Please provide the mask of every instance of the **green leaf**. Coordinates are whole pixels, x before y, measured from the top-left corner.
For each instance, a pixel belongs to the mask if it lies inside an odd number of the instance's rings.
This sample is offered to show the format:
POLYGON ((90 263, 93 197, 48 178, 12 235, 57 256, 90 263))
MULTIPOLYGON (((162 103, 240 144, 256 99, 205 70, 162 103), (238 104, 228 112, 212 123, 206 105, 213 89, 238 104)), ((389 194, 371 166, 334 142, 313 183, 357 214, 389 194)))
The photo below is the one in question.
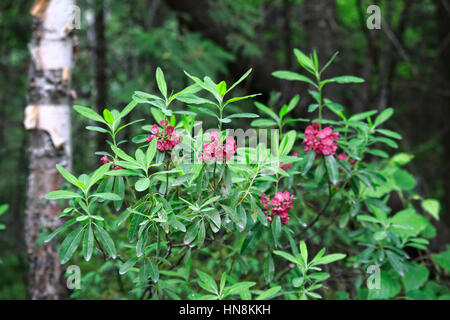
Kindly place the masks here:
POLYGON ((93 251, 93 247, 94 239, 93 232, 91 224, 89 224, 88 229, 84 234, 83 247, 83 254, 86 261, 89 261, 92 255, 93 251))
POLYGON ((242 77, 241 75, 241 78, 232 85, 227 91, 228 92, 232 90, 234 88, 240 83, 248 77, 248 76, 252 71, 251 67, 242 77))
POLYGON ((227 117, 228 119, 235 118, 258 118, 259 116, 258 114, 252 113, 236 113, 227 117))
POLYGON ((110 111, 108 109, 104 109, 103 112, 103 116, 107 123, 112 124, 114 123, 114 118, 110 111))
POLYGON ((163 72, 159 66, 156 71, 156 77, 157 85, 160 91, 165 98, 167 98, 167 87, 163 72))
POLYGON ((340 260, 344 259, 346 256, 346 254, 331 254, 321 257, 321 258, 316 260, 315 264, 319 265, 320 264, 327 264, 340 260))
POLYGON ((394 114, 394 110, 392 108, 388 108, 384 110, 380 113, 375 120, 374 124, 374 128, 380 125, 386 121, 394 114))
POLYGON ((105 120, 97 113, 93 110, 89 108, 77 105, 75 105, 74 108, 74 110, 83 116, 89 119, 106 124, 105 120))
POLYGON ((300 50, 298 49, 294 49, 294 53, 300 65, 308 71, 312 73, 315 70, 314 65, 311 59, 300 50))
POLYGON ((122 264, 119 270, 119 274, 125 274, 127 272, 137 263, 138 259, 139 258, 135 257, 133 258, 132 258, 126 262, 122 264))
POLYGON ((349 76, 345 75, 346 76, 340 76, 325 80, 323 82, 327 83, 330 82, 335 82, 340 84, 355 83, 363 83, 364 81, 364 79, 357 77, 353 76, 349 76))
POLYGON ((320 72, 320 74, 324 72, 322 71, 325 71, 328 67, 335 59, 339 53, 339 51, 337 51, 332 57, 325 65, 320 72))
POLYGON ((150 276, 155 283, 157 283, 159 279, 159 270, 157 264, 156 264, 150 259, 148 259, 150 269, 150 276))
POLYGON ((150 143, 147 149, 146 156, 146 164, 147 168, 150 167, 152 161, 156 153, 157 147, 157 139, 153 139, 150 143))
POLYGON ((258 296, 254 299, 257 300, 267 300, 274 296, 276 294, 281 290, 281 286, 275 286, 263 292, 258 296))
POLYGON ((227 275, 226 272, 224 272, 221 277, 220 283, 219 292, 222 293, 225 286, 226 282, 227 275))
POLYGON ((230 287, 224 291, 224 294, 229 295, 235 294, 239 294, 243 291, 248 289, 256 284, 255 282, 238 282, 230 287))
MULTIPOLYGON (((273 118, 277 123, 279 120, 279 118, 274 111, 273 112, 270 108, 259 102, 254 102, 254 104, 259 110, 273 118)), ((257 119, 256 121, 258 121, 257 119)))
POLYGON ((2 204, 4 205, 0 205, 0 216, 2 215, 8 210, 9 206, 8 204, 2 204))
POLYGON ((90 178, 87 186, 87 190, 88 190, 96 183, 108 172, 111 165, 111 163, 107 163, 105 164, 104 164, 95 171, 90 178))
POLYGON ((98 232, 99 240, 103 245, 107 253, 114 259, 116 258, 116 249, 113 241, 109 234, 103 228, 96 224, 95 225, 96 227, 98 232))
POLYGON ((96 193, 92 194, 92 197, 98 197, 105 200, 118 201, 122 200, 122 198, 118 195, 114 193, 96 193))
POLYGON ((133 100, 121 111, 120 116, 122 118, 123 118, 133 110, 138 103, 137 101, 133 100))
POLYGON ((217 83, 216 89, 218 93, 222 96, 224 96, 227 91, 227 87, 225 81, 221 81, 218 85, 217 83))
POLYGON ((287 155, 292 149, 295 143, 296 137, 297 135, 295 130, 290 130, 290 131, 286 133, 286 134, 283 138, 280 145, 280 155, 287 155))
POLYGON ((61 245, 59 256, 61 264, 65 264, 72 256, 78 247, 80 243, 83 234, 84 228, 80 227, 70 232, 64 240, 61 245))
POLYGON ((302 257, 304 264, 307 264, 308 262, 308 254, 307 247, 305 241, 300 241, 299 250, 300 248, 300 253, 302 257))
POLYGON ((405 268, 405 272, 404 277, 401 278, 406 292, 418 289, 428 280, 429 275, 429 271, 427 267, 423 265, 415 263, 404 263, 405 268))
POLYGON ((313 150, 309 150, 306 155, 304 162, 304 165, 302 173, 304 175, 309 171, 313 164, 316 156, 316 152, 313 150))
POLYGON ((450 271, 450 250, 446 250, 448 251, 440 252, 442 253, 432 255, 433 259, 437 264, 443 268, 448 271, 450 271))
POLYGON ((256 127, 272 127, 277 125, 277 123, 275 121, 267 119, 258 119, 251 122, 251 126, 256 127))
POLYGON ((283 251, 276 250, 272 252, 279 256, 280 256, 286 260, 290 261, 291 262, 300 266, 303 266, 302 262, 299 259, 288 253, 283 251))
POLYGON ((280 70, 280 71, 273 72, 272 74, 274 77, 286 80, 294 81, 298 81, 305 82, 314 86, 318 86, 312 80, 307 77, 297 73, 289 71, 280 70))
POLYGON ((281 235, 281 220, 279 215, 277 215, 273 218, 272 225, 272 232, 275 244, 275 246, 278 246, 281 235))
POLYGON ((56 167, 56 168, 65 179, 70 183, 78 187, 77 182, 79 182, 77 178, 70 173, 63 167, 57 164, 56 167))
POLYGON ((57 191, 52 191, 46 194, 45 197, 45 198, 50 200, 61 199, 65 199, 82 198, 82 196, 81 195, 71 191, 61 190, 55 190, 57 191))
POLYGON ((337 163, 333 155, 327 155, 329 156, 325 156, 325 161, 328 173, 329 178, 332 184, 335 185, 336 185, 339 179, 339 172, 338 168, 337 163))
POLYGON ((425 199, 427 200, 423 200, 421 204, 423 209, 429 213, 431 215, 437 220, 439 220, 440 204, 440 203, 438 200, 434 199, 425 199))
POLYGON ((390 220, 393 230, 398 236, 403 237, 409 237, 416 236, 420 233, 425 230, 425 229, 429 223, 425 218, 416 213, 414 209, 405 209, 395 214, 390 220))
POLYGON ((203 289, 211 293, 218 294, 218 288, 216 283, 214 279, 209 275, 199 270, 195 270, 198 275, 200 279, 199 284, 203 289))
POLYGON ((369 293, 368 294, 368 300, 381 299, 389 299, 397 295, 401 291, 401 286, 398 281, 393 278, 387 273, 385 271, 381 271, 380 276, 380 289, 372 288, 374 289, 368 289, 369 293))
POLYGON ((403 137, 399 134, 393 131, 385 129, 377 129, 376 131, 388 137, 395 139, 401 140, 402 138, 403 137))
POLYGON ((135 190, 139 192, 141 192, 147 190, 150 184, 150 179, 148 178, 142 178, 138 180, 137 180, 135 184, 135 190))

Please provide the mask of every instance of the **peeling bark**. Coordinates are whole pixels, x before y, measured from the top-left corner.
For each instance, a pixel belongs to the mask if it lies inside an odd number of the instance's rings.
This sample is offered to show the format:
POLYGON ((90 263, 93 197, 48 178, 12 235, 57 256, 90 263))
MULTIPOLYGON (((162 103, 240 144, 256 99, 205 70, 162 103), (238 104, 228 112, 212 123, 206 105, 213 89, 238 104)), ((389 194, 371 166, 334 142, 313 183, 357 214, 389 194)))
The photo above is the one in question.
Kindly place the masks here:
POLYGON ((70 90, 70 70, 73 63, 74 37, 68 24, 70 20, 73 0, 55 0, 47 1, 37 0, 30 13, 34 16, 31 41, 29 45, 30 53, 32 57, 29 70, 29 82, 27 95, 28 107, 27 117, 25 120, 26 128, 30 130, 29 149, 29 174, 27 184, 27 196, 25 216, 25 239, 29 258, 30 272, 30 299, 61 299, 67 294, 63 284, 62 268, 58 260, 58 251, 55 241, 47 244, 37 243, 40 233, 61 226, 57 215, 65 208, 57 201, 50 201, 44 198, 48 192, 62 187, 64 181, 56 169, 56 163, 69 169, 71 165, 70 116, 71 95, 70 90), (63 121, 68 126, 60 126, 63 121), (55 135, 60 139, 55 143, 55 135), (67 112, 60 112, 62 107, 67 112))

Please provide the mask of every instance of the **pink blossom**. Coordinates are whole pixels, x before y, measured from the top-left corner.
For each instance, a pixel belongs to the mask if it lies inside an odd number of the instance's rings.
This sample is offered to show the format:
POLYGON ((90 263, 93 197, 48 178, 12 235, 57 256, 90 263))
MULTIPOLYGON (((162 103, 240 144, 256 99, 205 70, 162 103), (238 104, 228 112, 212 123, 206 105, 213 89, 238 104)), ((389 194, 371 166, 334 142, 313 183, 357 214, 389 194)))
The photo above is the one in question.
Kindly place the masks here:
POLYGON ((123 168, 119 166, 115 166, 112 170, 122 170, 123 168))
MULTIPOLYGON (((281 163, 280 168, 286 171, 286 169, 291 168, 293 164, 291 163, 289 164, 282 164, 281 163)), ((298 154, 299 153, 295 152, 290 156, 295 157, 299 156, 298 155, 298 154)))
POLYGON ((151 127, 151 133, 154 135, 158 134, 159 130, 158 126, 155 124, 151 127))
POLYGON ((202 161, 209 160, 216 160, 220 162, 225 160, 229 160, 236 152, 236 147, 237 149, 236 143, 233 137, 229 136, 225 138, 225 142, 224 146, 219 138, 219 131, 215 131, 210 134, 210 142, 205 143, 203 146, 202 161))
POLYGON ((287 224, 289 220, 289 211, 293 204, 294 195, 292 195, 287 191, 282 192, 277 192, 271 200, 264 192, 260 197, 260 201, 264 208, 267 209, 265 212, 269 221, 272 221, 274 216, 277 214, 279 215, 283 224, 287 224))
POLYGON ((308 153, 312 148, 317 154, 330 155, 334 155, 337 149, 337 141, 339 137, 339 132, 333 132, 333 130, 330 126, 320 130, 318 121, 312 124, 305 129, 305 137, 304 141, 306 145, 303 149, 308 153))
POLYGON ((342 161, 346 161, 348 159, 348 155, 344 153, 339 153, 337 157, 338 160, 342 161))
POLYGON ((166 129, 166 134, 168 135, 172 135, 174 131, 174 127, 172 126, 167 126, 166 129))
MULTIPOLYGON (((163 130, 160 131, 157 124, 153 124, 150 131, 153 134, 145 139, 149 142, 156 138, 157 140, 157 149, 162 152, 170 150, 180 143, 181 134, 176 134, 174 126, 167 126, 165 131, 163 130)), ((161 120, 159 125, 163 126, 168 124, 167 120, 161 120)))
POLYGON ((104 154, 101 158, 102 163, 105 164, 109 162, 108 157, 105 155, 104 154))

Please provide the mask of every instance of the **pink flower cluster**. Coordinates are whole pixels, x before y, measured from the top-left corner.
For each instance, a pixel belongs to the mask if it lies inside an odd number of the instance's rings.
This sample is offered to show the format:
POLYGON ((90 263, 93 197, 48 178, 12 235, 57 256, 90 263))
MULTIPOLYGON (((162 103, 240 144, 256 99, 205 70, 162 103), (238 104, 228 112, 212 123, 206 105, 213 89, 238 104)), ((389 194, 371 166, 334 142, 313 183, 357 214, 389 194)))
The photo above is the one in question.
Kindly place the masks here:
MULTIPOLYGON (((347 154, 343 153, 339 153, 337 157, 337 159, 341 161, 344 161, 348 160, 349 156, 347 154)), ((354 165, 355 164, 355 160, 350 160, 350 165, 354 165)))
MULTIPOLYGON (((280 168, 286 171, 287 169, 292 167, 293 164, 291 163, 289 164, 282 164, 281 163, 280 168)), ((298 154, 299 153, 295 152, 290 156, 295 157, 299 156, 298 155, 298 154)))
MULTIPOLYGON (((105 155, 103 155, 101 159, 102 163, 105 164, 109 162, 110 162, 107 156, 105 155)), ((111 170, 120 170, 124 168, 117 166, 116 166, 111 170)))
POLYGON ((174 127, 169 125, 167 120, 161 120, 160 125, 162 128, 161 132, 157 124, 155 124, 151 127, 151 131, 152 135, 147 138, 147 141, 150 142, 155 138, 157 139, 157 149, 161 151, 165 151, 170 150, 180 143, 180 139, 181 135, 175 133, 174 127))
POLYGON ((219 131, 215 131, 210 134, 210 142, 208 142, 203 145, 202 160, 203 161, 207 160, 208 161, 215 159, 219 161, 228 160, 236 153, 237 146, 234 138, 230 136, 226 137, 224 146, 219 136, 219 131))
POLYGON ((303 149, 308 153, 312 148, 317 154, 330 155, 334 155, 337 149, 337 141, 339 137, 339 132, 333 132, 333 130, 330 126, 323 129, 319 129, 319 122, 315 122, 306 128, 305 133, 305 137, 304 141, 306 145, 303 149))
POLYGON ((274 216, 277 214, 279 215, 283 224, 287 224, 289 220, 289 211, 293 204, 294 195, 292 195, 287 191, 282 192, 277 192, 272 199, 264 193, 260 196, 260 202, 267 210, 263 212, 267 215, 267 220, 272 221, 274 216))

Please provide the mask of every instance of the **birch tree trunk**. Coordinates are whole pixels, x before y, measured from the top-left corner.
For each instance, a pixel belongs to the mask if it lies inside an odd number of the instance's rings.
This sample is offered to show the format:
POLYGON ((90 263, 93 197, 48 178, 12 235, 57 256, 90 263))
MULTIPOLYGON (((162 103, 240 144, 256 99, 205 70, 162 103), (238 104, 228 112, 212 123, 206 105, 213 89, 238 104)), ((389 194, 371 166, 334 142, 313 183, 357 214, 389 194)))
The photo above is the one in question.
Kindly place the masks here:
POLYGON ((27 198, 25 214, 25 239, 27 246, 30 270, 29 293, 31 299, 58 299, 63 298, 67 295, 63 282, 62 268, 58 259, 58 250, 56 244, 52 242, 45 244, 37 241, 41 233, 56 228, 60 225, 58 215, 63 209, 59 202, 46 200, 45 195, 50 191, 61 188, 64 181, 54 166, 58 164, 70 169, 71 165, 71 135, 70 106, 72 102, 70 86, 71 71, 75 49, 75 40, 72 32, 74 25, 74 15, 80 18, 73 0, 36 0, 30 12, 33 16, 32 36, 29 46, 31 57, 27 98, 28 104, 26 108, 24 126, 29 131, 29 174, 27 184, 27 198))

